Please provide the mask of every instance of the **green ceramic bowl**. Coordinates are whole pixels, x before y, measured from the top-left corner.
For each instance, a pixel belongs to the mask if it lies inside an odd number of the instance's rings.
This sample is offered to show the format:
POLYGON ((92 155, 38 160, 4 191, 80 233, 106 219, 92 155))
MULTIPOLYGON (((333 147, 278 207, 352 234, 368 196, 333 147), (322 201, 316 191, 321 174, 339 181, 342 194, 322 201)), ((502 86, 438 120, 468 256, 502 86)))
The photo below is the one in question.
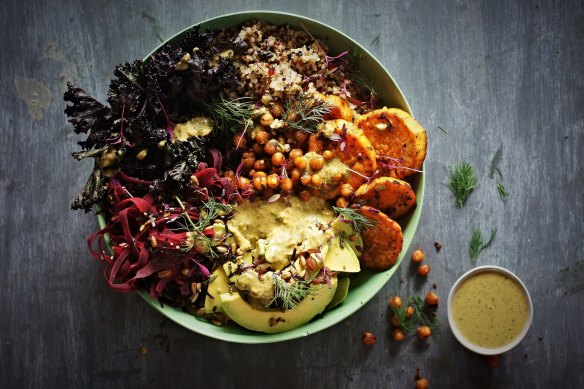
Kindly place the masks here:
MULTIPOLYGON (((413 213, 400 221, 404 239, 402 252, 395 266, 384 272, 370 272, 365 270, 351 277, 350 293, 343 303, 307 324, 288 332, 273 334, 266 334, 249 331, 232 323, 223 327, 217 327, 204 320, 168 306, 162 306, 158 301, 151 298, 147 292, 139 292, 142 298, 155 309, 173 321, 197 333, 224 341, 254 344, 269 343, 289 340, 310 335, 330 327, 351 315, 373 298, 395 273, 402 261, 415 234, 422 209, 425 181, 424 174, 417 174, 411 182, 417 197, 417 207, 413 213)), ((385 106, 399 108, 411 113, 411 110, 403 94, 390 74, 376 58, 358 43, 343 33, 318 21, 301 16, 282 12, 264 11, 251 11, 223 15, 199 23, 202 29, 218 29, 236 26, 247 20, 253 19, 278 24, 288 24, 298 28, 304 27, 314 36, 324 41, 333 55, 349 50, 357 65, 372 83, 375 89, 385 106)), ((150 53, 147 58, 164 44, 178 39, 192 27, 190 27, 173 36, 150 53)), ((105 219, 101 213, 98 217, 101 226, 105 226, 105 219)))

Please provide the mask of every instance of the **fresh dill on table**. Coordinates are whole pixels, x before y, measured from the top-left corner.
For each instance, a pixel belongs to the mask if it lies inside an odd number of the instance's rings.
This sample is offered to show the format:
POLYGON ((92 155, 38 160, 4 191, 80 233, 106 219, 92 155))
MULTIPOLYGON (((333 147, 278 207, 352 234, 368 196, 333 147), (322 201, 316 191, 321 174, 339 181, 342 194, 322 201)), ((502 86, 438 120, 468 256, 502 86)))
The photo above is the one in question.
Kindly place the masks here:
POLYGON ((497 185, 497 189, 501 200, 505 202, 507 199, 509 195, 504 185, 500 182, 497 185))
POLYGON ((497 228, 492 229, 488 240, 486 241, 483 240, 482 233, 478 226, 473 232, 469 245, 469 254, 472 261, 476 262, 480 253, 490 245, 493 241, 495 237, 497 232, 497 228))
POLYGON ((374 38, 371 43, 371 46, 374 46, 379 47, 380 43, 380 33, 378 33, 374 38))
POLYGON ((463 161, 458 164, 450 168, 450 181, 449 185, 455 197, 458 207, 462 208, 472 192, 475 186, 477 181, 474 169, 470 163, 466 161, 463 161))

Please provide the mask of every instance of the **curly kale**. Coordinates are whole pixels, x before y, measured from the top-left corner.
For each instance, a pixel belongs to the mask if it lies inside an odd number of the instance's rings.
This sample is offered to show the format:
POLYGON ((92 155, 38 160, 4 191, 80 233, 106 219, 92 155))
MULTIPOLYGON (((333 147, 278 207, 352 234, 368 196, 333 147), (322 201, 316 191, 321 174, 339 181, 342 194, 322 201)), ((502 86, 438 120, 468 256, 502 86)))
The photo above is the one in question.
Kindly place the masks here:
POLYGON ((172 138, 174 124, 190 120, 195 112, 204 112, 208 103, 222 98, 226 91, 234 88, 239 82, 231 59, 245 50, 245 42, 238 38, 223 37, 218 31, 199 32, 198 27, 184 35, 178 45, 166 44, 145 61, 138 60, 116 66, 107 97, 109 107, 97 101, 76 85, 69 83, 63 99, 72 103, 64 111, 77 134, 83 133, 88 135, 86 140, 79 142, 83 150, 72 154, 77 159, 92 157, 96 160, 93 172, 85 187, 75 199, 72 208, 90 210, 93 205, 104 201, 107 177, 115 175, 117 171, 136 179, 153 182, 150 190, 171 195, 173 191, 183 190, 204 154, 205 144, 200 138, 184 141, 177 141, 172 138), (107 151, 110 159, 107 164, 99 163, 107 151))

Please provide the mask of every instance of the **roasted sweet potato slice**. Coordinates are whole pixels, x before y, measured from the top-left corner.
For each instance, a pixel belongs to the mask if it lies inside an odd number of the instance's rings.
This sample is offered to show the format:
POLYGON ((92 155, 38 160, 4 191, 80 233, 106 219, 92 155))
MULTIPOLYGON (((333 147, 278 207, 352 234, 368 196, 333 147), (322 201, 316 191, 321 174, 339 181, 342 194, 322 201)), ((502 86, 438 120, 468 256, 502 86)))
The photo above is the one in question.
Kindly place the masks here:
POLYGON ((326 121, 324 132, 334 134, 334 139, 335 151, 340 160, 351 169, 346 181, 356 189, 366 181, 366 177, 370 177, 376 172, 377 166, 374 149, 368 139, 359 128, 350 122, 341 119, 326 121))
POLYGON ((385 212, 390 218, 395 219, 399 218, 409 213, 416 205, 416 196, 410 184, 397 178, 387 177, 380 177, 372 180, 371 182, 364 184, 355 191, 354 196, 355 201, 361 203, 369 205, 385 212))
POLYGON ((374 222, 374 226, 368 228, 362 234, 364 245, 364 250, 360 260, 363 266, 371 270, 381 271, 386 270, 395 264, 403 246, 403 237, 401 228, 399 224, 390 218, 384 213, 370 206, 362 206, 359 211, 366 217, 374 222))
POLYGON ((403 110, 395 108, 382 108, 361 116, 354 122, 364 133, 374 146, 380 171, 384 175, 400 178, 408 176, 421 169, 426 154, 427 140, 426 131, 413 117, 403 110))
POLYGON ((314 98, 325 102, 329 107, 331 111, 330 114, 326 115, 324 119, 330 120, 337 119, 341 119, 353 122, 353 111, 350 107, 347 101, 341 97, 336 95, 326 95, 319 93, 315 93, 314 98))

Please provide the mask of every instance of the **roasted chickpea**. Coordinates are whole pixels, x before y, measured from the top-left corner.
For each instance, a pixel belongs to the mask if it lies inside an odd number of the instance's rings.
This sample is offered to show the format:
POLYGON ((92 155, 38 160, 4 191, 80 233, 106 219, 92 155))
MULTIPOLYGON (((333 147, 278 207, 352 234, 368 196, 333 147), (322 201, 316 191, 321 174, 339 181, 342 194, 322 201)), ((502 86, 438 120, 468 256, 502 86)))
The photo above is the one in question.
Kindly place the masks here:
POLYGON ((367 346, 371 346, 376 343, 376 338, 374 334, 370 332, 365 332, 362 337, 362 343, 367 346))
POLYGON ((250 189, 251 185, 251 181, 247 178, 245 177, 239 177, 237 184, 237 187, 240 189, 250 189))
POLYGON ((390 299, 389 304, 392 309, 396 309, 402 306, 402 301, 400 297, 399 296, 395 296, 390 299))
POLYGON ((491 355, 487 357, 487 361, 489 365, 489 366, 494 367, 498 366, 500 364, 501 360, 501 359, 500 355, 491 355))
POLYGON ((277 152, 273 154, 271 160, 273 166, 279 166, 283 165, 285 161, 285 157, 283 153, 279 152, 277 152))
POLYGON ((278 118, 281 117, 283 110, 284 106, 280 103, 276 103, 271 107, 270 111, 274 117, 278 118))
POLYGON ((269 188, 276 189, 280 186, 280 179, 277 174, 272 174, 268 176, 267 177, 267 184, 269 188))
POLYGON ((430 266, 426 264, 418 267, 417 272, 420 276, 427 276, 430 271, 430 266))
POLYGON ((395 341, 400 342, 404 340, 405 336, 404 331, 400 328, 394 328, 392 331, 392 336, 395 341))
POLYGON ((274 118, 271 112, 267 112, 263 114, 260 119, 260 124, 267 127, 271 125, 274 120, 274 118))
POLYGON ((294 140, 298 143, 303 143, 308 138, 308 134, 304 131, 300 130, 296 130, 294 134, 294 140))
POLYGON ((354 190, 352 186, 350 184, 346 183, 342 185, 341 184, 340 192, 342 196, 348 198, 352 196, 354 192, 354 190))
POLYGON ((253 184, 254 188, 258 190, 262 190, 266 189, 267 185, 267 178, 262 176, 258 176, 256 175, 253 179, 253 184))
POLYGON ((342 208, 347 208, 349 205, 349 201, 344 197, 338 197, 336 201, 336 206, 342 208))
POLYGON ((301 201, 309 201, 312 196, 311 192, 307 190, 302 190, 298 195, 298 196, 301 201))
POLYGON ((325 159, 320 155, 310 159, 309 165, 311 169, 317 171, 321 169, 324 165, 325 159))
POLYGON ((423 340, 428 338, 431 334, 432 333, 430 328, 427 326, 419 326, 417 330, 417 334, 419 338, 419 339, 423 340))
POLYGON ((392 327, 397 328, 401 327, 401 324, 399 320, 398 316, 394 315, 390 318, 390 325, 391 323, 392 327))
POLYGON ((322 184, 323 181, 321 175, 317 173, 316 173, 314 174, 313 174, 310 182, 311 186, 315 187, 316 188, 320 188, 322 184))
POLYGON ((425 256, 425 254, 423 250, 421 249, 416 249, 412 254, 411 259, 413 262, 418 263, 422 262, 424 260, 425 256))
POLYGON ((310 174, 304 174, 306 175, 302 175, 302 177, 300 179, 302 184, 306 186, 311 183, 312 177, 310 174))
POLYGON ((262 171, 259 171, 255 172, 255 170, 253 174, 252 175, 251 173, 252 177, 258 176, 262 177, 266 177, 267 176, 266 172, 262 171))
POLYGON ((289 178, 284 178, 280 180, 280 183, 282 191, 287 191, 287 192, 291 191, 293 187, 293 183, 291 179, 289 178))
POLYGON ((233 146, 237 149, 242 149, 246 147, 247 141, 245 137, 240 133, 236 133, 238 134, 233 135, 232 140, 233 146))
POLYGON ((253 151, 255 155, 259 155, 263 153, 264 148, 261 144, 257 143, 255 143, 252 147, 252 151, 253 151))
POLYGON ((301 177, 302 174, 300 170, 296 168, 293 168, 290 174, 291 179, 294 183, 299 181, 301 177))
POLYGON ((438 305, 439 301, 438 295, 432 291, 429 291, 426 296, 425 299, 425 303, 430 306, 434 306, 438 305))
POLYGON ((415 381, 415 389, 428 389, 429 387, 429 383, 427 379, 423 378, 420 378, 415 381))
POLYGON ((242 158, 243 166, 248 169, 249 169, 253 168, 255 161, 255 154, 252 152, 251 152, 247 151, 249 152, 245 152, 242 154, 242 158))
POLYGON ((413 307, 411 306, 407 306, 406 311, 405 317, 407 318, 411 318, 413 315, 415 311, 413 307))
POLYGON ((227 178, 231 180, 235 180, 235 172, 234 174, 233 170, 226 170, 223 175, 227 178))
POLYGON ((256 160, 254 163, 254 169, 260 171, 266 170, 267 166, 267 164, 265 160, 263 159, 259 159, 261 160, 256 160))
POLYGON ((269 154, 267 155, 272 155, 277 152, 277 148, 278 144, 276 140, 274 139, 272 139, 268 141, 264 147, 264 153, 269 154))
POLYGON ((257 143, 262 145, 266 144, 269 139, 269 133, 263 130, 260 130, 256 132, 255 139, 257 143))
POLYGON ((294 164, 298 169, 302 170, 306 168, 307 164, 307 162, 305 157, 298 157, 294 159, 294 164))
POLYGON ((297 148, 293 148, 295 149, 290 150, 289 154, 289 158, 293 160, 297 158, 297 157, 301 157, 303 156, 303 152, 302 149, 297 148))
POLYGON ((326 161, 328 161, 334 158, 334 154, 333 151, 329 150, 325 150, 323 153, 323 156, 326 161))
POLYGON ((342 181, 343 177, 342 173, 335 173, 332 178, 332 181, 335 183, 340 183, 338 182, 342 181))

